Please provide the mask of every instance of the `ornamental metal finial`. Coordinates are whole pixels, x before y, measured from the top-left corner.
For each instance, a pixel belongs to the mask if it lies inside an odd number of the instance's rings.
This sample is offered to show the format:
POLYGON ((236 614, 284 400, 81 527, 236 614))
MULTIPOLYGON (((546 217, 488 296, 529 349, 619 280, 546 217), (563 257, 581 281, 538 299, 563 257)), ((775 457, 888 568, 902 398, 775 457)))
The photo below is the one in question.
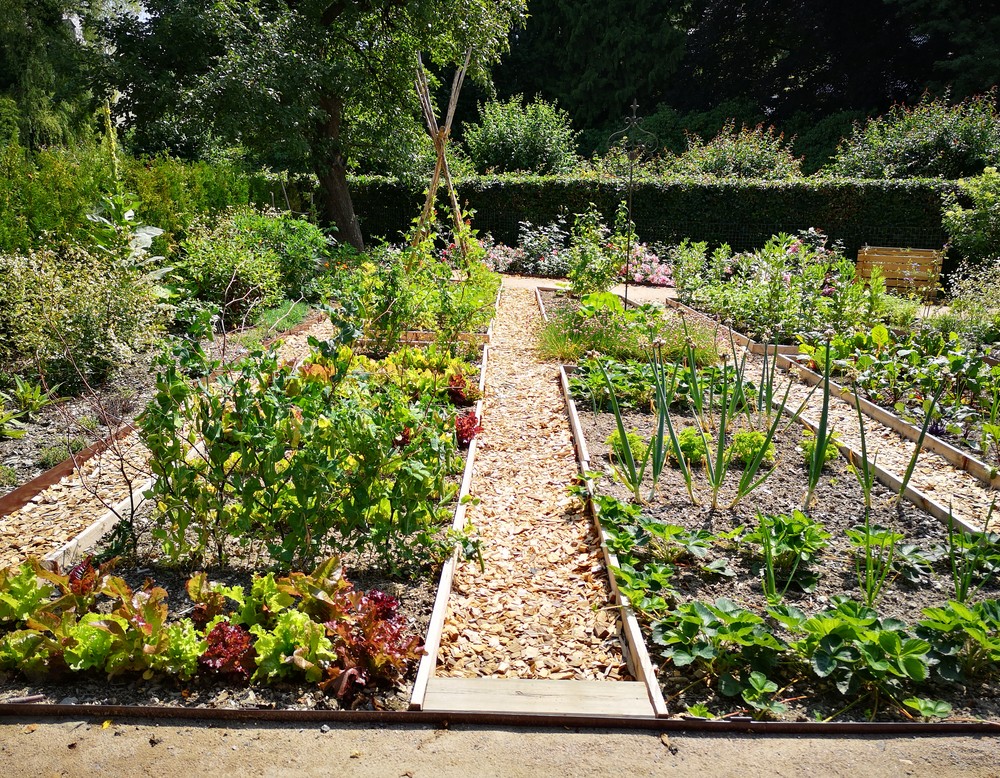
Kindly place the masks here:
POLYGON ((628 220, 626 244, 624 248, 625 288, 625 303, 628 304, 628 290, 633 249, 635 237, 632 233, 633 224, 632 217, 632 204, 636 163, 657 150, 657 140, 655 135, 641 127, 643 119, 637 115, 639 105, 635 97, 631 105, 631 115, 625 117, 623 129, 611 135, 608 141, 609 150, 616 147, 622 149, 628 157, 628 183, 626 204, 628 220))

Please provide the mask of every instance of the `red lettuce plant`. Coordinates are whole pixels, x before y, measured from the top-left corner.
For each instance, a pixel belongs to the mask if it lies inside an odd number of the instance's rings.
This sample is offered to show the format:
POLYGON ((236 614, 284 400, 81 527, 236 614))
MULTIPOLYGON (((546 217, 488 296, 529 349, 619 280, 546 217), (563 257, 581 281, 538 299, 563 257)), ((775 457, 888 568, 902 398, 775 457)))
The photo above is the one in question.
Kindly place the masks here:
POLYGON ((455 423, 457 440, 460 447, 465 448, 469 446, 475 435, 483 431, 479 418, 474 411, 471 410, 457 418, 455 423))
POLYGON ((245 683, 256 669, 256 653, 251 635, 244 627, 221 621, 206 636, 208 647, 198 660, 203 667, 222 675, 228 676, 245 683))

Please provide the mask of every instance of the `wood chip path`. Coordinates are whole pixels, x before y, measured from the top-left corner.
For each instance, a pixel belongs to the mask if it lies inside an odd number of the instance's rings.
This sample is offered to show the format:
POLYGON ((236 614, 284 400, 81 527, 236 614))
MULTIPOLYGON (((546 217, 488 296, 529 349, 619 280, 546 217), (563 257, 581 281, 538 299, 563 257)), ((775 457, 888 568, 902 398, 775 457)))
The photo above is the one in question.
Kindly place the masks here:
MULTIPOLYGON (((104 515, 110 506, 125 500, 131 491, 148 478, 147 464, 149 453, 136 434, 132 434, 119 441, 105 452, 83 463, 82 467, 41 492, 22 507, 0 518, 0 569, 20 563, 29 556, 43 557, 67 543, 104 515)), ((279 348, 279 360, 295 363, 309 353, 308 337, 326 338, 332 335, 333 329, 328 319, 324 318, 304 331, 288 336, 279 348)))
POLYGON ((438 676, 539 679, 618 680, 629 678, 619 637, 620 621, 611 594, 595 527, 565 490, 577 474, 575 454, 556 366, 540 362, 535 354, 536 332, 541 322, 532 290, 504 288, 495 324, 487 368, 484 410, 471 491, 481 502, 469 508, 469 518, 483 542, 483 572, 476 561, 461 562, 456 572, 438 658, 438 676))

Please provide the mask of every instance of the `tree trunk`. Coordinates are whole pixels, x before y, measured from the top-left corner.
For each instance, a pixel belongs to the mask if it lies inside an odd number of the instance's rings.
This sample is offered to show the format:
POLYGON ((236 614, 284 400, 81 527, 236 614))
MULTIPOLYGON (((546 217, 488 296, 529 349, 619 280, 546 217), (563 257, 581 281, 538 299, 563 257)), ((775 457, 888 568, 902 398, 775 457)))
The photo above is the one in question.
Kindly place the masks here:
POLYGON ((330 149, 327 153, 319 155, 316 173, 324 193, 324 216, 328 223, 335 224, 338 230, 338 239, 364 251, 364 244, 353 206, 348 186, 346 172, 346 160, 339 146, 339 136, 343 115, 343 100, 333 95, 320 96, 320 106, 326 115, 320 126, 321 143, 330 149))
POLYGON ((324 217, 327 222, 336 225, 338 231, 337 240, 348 243, 360 250, 364 250, 364 244, 359 225, 355 214, 346 176, 346 167, 339 155, 324 170, 316 172, 324 194, 324 217))

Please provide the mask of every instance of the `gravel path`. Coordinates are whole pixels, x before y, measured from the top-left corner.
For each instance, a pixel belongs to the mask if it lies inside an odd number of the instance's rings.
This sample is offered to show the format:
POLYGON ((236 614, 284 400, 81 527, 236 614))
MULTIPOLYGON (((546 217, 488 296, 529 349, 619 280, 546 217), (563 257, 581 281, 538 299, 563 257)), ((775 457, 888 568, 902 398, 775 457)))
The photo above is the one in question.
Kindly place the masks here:
POLYGON ((619 617, 612 601, 596 529, 565 491, 578 472, 556 366, 539 362, 535 353, 535 332, 541 321, 531 290, 504 288, 489 355, 482 432, 479 439, 471 493, 481 501, 469 510, 470 520, 483 541, 484 571, 474 562, 464 562, 457 568, 439 655, 438 674, 446 676, 616 680, 628 677, 619 640, 619 617))

